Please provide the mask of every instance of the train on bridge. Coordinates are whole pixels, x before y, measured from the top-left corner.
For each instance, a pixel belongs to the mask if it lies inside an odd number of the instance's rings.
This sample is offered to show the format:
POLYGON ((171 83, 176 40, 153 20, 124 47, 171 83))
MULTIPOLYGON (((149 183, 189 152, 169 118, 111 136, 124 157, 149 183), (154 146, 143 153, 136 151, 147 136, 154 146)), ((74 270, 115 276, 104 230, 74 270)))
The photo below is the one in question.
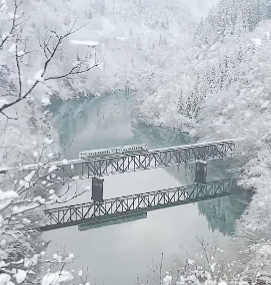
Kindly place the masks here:
POLYGON ((189 145, 183 145, 154 149, 149 149, 148 144, 136 144, 106 149, 90 150, 80 151, 78 159, 55 161, 47 163, 41 167, 38 163, 13 167, 0 167, 0 174, 4 174, 8 172, 21 171, 26 172, 43 169, 56 168, 61 171, 67 177, 72 177, 79 176, 88 179, 92 177, 110 175, 115 173, 134 172, 138 170, 144 170, 156 168, 173 166, 181 164, 187 164, 193 162, 205 161, 215 159, 225 159, 227 155, 232 154, 238 144, 238 140, 231 139, 221 141, 205 142, 189 145))
POLYGON ((148 152, 149 148, 148 144, 134 144, 136 145, 120 146, 112 148, 93 150, 87 150, 79 152, 79 159, 86 160, 87 160, 98 157, 103 157, 116 155, 131 154, 143 154, 148 152))

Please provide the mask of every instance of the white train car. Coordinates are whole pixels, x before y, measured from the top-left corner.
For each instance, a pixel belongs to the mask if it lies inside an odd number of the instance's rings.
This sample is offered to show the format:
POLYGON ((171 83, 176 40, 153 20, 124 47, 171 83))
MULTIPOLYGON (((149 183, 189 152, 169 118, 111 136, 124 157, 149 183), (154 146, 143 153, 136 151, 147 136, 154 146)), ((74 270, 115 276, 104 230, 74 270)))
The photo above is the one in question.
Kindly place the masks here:
POLYGON ((117 153, 121 154, 130 153, 138 153, 145 152, 149 150, 149 148, 147 144, 137 144, 139 145, 135 145, 121 146, 116 148, 117 153))
POLYGON ((115 154, 116 152, 116 148, 110 148, 106 149, 90 150, 87 150, 79 152, 79 158, 85 160, 96 157, 106 156, 110 156, 115 154))
POLYGON ((128 153, 138 154, 148 152, 149 148, 148 144, 138 144, 138 145, 118 146, 120 147, 104 149, 92 150, 88 150, 79 152, 79 158, 84 160, 88 160, 93 158, 97 158, 106 157, 117 155, 122 155, 128 153))

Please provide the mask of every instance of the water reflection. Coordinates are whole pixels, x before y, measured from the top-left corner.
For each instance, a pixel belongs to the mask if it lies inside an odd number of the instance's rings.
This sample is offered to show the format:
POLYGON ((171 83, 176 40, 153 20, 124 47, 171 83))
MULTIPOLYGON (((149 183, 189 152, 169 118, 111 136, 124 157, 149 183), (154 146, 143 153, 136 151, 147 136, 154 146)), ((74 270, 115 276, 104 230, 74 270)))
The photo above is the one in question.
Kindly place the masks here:
MULTIPOLYGON (((229 237, 223 237, 218 231, 212 232, 208 229, 208 223, 204 217, 198 214, 197 206, 193 204, 187 205, 149 212, 147 219, 132 222, 83 232, 79 232, 77 227, 66 228, 44 233, 46 238, 52 240, 48 250, 52 254, 55 247, 65 248, 79 257, 74 266, 77 270, 89 266, 91 273, 91 279, 94 284, 137 284, 136 277, 138 276, 146 280, 148 277, 149 271, 147 266, 152 264, 152 259, 159 261, 163 251, 165 259, 164 269, 170 268, 177 257, 181 257, 183 252, 180 246, 184 247, 191 253, 195 250, 196 244, 195 235, 203 235, 206 239, 215 238, 220 240, 224 247, 228 247, 229 237)), ((143 172, 106 177, 104 186, 105 198, 149 191, 152 190, 177 186, 179 182, 162 169, 143 172)), ((87 194, 79 198, 73 203, 88 201, 89 195, 87 194)))
MULTIPOLYGON (((47 251, 52 255, 56 247, 74 253, 78 258, 73 267, 77 270, 88 267, 91 274, 90 280, 92 284, 116 284, 120 285, 137 284, 137 276, 146 281, 150 273, 147 267, 152 265, 152 260, 159 261, 163 251, 165 264, 164 269, 170 268, 175 260, 184 257, 180 246, 184 247, 188 252, 193 253, 197 247, 195 236, 199 235, 209 239, 217 239, 222 243, 223 247, 228 249, 232 255, 236 254, 236 250, 230 247, 230 238, 221 234, 230 233, 236 217, 242 212, 244 207, 238 204, 236 199, 230 202, 224 197, 223 199, 180 206, 149 212, 147 219, 87 231, 79 232, 77 226, 46 232, 44 235, 46 239, 52 240, 47 251), (238 207, 238 211, 232 208, 238 207)), ((75 158, 80 150, 91 149, 134 143, 149 143, 150 147, 161 147, 189 143, 189 139, 175 130, 171 131, 166 129, 149 127, 138 121, 134 109, 135 102, 133 98, 119 94, 80 103, 68 102, 59 109, 59 114, 55 115, 53 120, 64 144, 74 136, 73 144, 68 151, 67 158, 75 158)), ((105 177, 104 186, 104 198, 108 198, 162 189, 192 183, 194 179, 193 165, 188 167, 182 166, 176 168, 160 169, 105 177)), ((214 180, 227 177, 228 173, 224 172, 228 162, 212 162, 208 168, 208 180, 214 180)), ((91 193, 87 193, 70 202, 70 204, 86 202, 90 200, 91 193)), ((86 180, 78 182, 81 188, 88 186, 91 182, 86 180)))
POLYGON ((231 235, 234 233, 236 220, 241 216, 250 202, 252 198, 252 192, 240 189, 236 189, 236 193, 226 198, 220 199, 216 199, 199 203, 198 204, 199 213, 207 218, 209 228, 213 231, 218 230, 225 235, 231 235))

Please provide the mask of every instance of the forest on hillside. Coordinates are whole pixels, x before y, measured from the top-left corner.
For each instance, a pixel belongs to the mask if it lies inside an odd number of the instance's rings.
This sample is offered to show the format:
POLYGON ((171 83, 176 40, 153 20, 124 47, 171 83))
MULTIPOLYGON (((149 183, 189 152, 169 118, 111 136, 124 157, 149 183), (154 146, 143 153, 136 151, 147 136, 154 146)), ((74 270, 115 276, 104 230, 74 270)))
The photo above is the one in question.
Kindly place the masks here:
MULTIPOLYGON (((256 192, 249 206, 236 225, 236 237, 242 240, 250 255, 250 259, 243 265, 244 272, 238 276, 233 274, 217 277, 214 263, 208 262, 209 275, 200 269, 193 275, 190 270, 175 284, 190 284, 193 277, 197 284, 217 284, 223 280, 231 284, 247 282, 247 269, 253 272, 253 284, 257 282, 260 272, 266 272, 270 276, 271 244, 270 234, 271 196, 270 188, 271 166, 270 144, 271 136, 270 88, 271 84, 271 0, 220 0, 201 20, 191 14, 197 1, 192 1, 190 8, 186 1, 122 0, 92 0, 80 5, 74 0, 64 1, 0 0, 0 146, 1 167, 13 167, 28 163, 37 163, 40 171, 33 171, 25 177, 22 173, 4 173, 0 181, 0 285, 27 284, 57 285, 71 280, 74 275, 64 267, 75 259, 72 253, 61 256, 58 252, 50 259, 44 258, 46 245, 35 228, 44 218, 42 206, 60 202, 54 188, 64 182, 55 175, 55 169, 45 167, 50 162, 57 159, 65 159, 57 132, 52 126, 50 113, 47 106, 58 100, 62 102, 99 97, 119 90, 129 92, 137 99, 137 109, 143 122, 150 125, 176 129, 196 140, 212 140, 230 138, 242 138, 245 142, 235 159, 236 171, 239 175, 239 186, 256 192)), ((81 284, 90 284, 80 270, 81 284)), ((214 202, 210 211, 218 211, 219 205, 214 202)), ((172 284, 172 277, 164 278, 164 284, 172 284)), ((265 277, 265 282, 270 282, 270 277, 265 277)), ((197 266, 190 260, 189 266, 197 266)))

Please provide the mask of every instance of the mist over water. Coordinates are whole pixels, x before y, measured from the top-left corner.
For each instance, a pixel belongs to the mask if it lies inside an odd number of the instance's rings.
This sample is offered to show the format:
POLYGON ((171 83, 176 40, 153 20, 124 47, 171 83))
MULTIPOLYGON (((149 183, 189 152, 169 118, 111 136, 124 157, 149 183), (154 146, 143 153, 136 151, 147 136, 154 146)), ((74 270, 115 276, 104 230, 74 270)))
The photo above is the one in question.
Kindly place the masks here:
POLYGON ((120 93, 115 93, 117 94, 104 96, 83 102, 70 102, 63 105, 58 113, 53 120, 55 126, 58 131, 62 145, 69 144, 72 140, 72 144, 67 153, 67 158, 74 158, 78 157, 78 152, 85 149, 96 149, 116 146, 122 143, 139 143, 139 139, 134 141, 131 125, 131 115, 133 107, 135 103, 135 98, 131 96, 126 96, 120 93))

